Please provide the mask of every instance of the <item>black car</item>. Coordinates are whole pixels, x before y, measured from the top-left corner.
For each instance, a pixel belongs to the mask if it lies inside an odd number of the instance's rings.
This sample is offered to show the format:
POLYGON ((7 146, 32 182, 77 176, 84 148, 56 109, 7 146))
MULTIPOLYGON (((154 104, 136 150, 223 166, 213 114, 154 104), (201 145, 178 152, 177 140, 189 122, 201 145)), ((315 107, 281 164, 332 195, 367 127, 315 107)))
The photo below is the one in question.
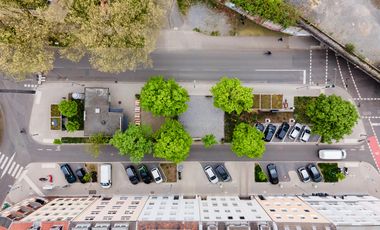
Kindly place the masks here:
POLYGON ((231 178, 228 172, 224 166, 222 165, 218 165, 217 167, 216 165, 215 171, 216 173, 222 181, 227 182, 231 180, 231 178))
POLYGON ((138 168, 139 173, 141 178, 144 183, 149 184, 151 183, 153 179, 147 167, 148 166, 141 164, 138 168))
POLYGON ((139 183, 140 181, 140 180, 136 171, 135 167, 132 165, 129 166, 125 169, 128 177, 131 183, 135 185, 139 183))
POLYGON ((61 169, 68 183, 72 183, 76 182, 77 179, 76 178, 71 168, 68 164, 63 164, 61 167, 61 169))
POLYGON ((264 128, 265 128, 263 124, 259 123, 256 123, 255 127, 261 132, 264 132, 264 128))
POLYGON ((270 142, 272 138, 275 133, 276 129, 276 126, 272 124, 269 124, 265 130, 264 135, 264 141, 269 142, 270 142))
POLYGON ((273 184, 278 184, 279 182, 279 178, 278 173, 276 167, 273 163, 269 164, 268 163, 267 168, 270 182, 273 184))
POLYGON ((311 163, 309 164, 308 164, 306 168, 309 173, 309 174, 311 178, 314 182, 321 182, 323 178, 320 172, 315 164, 311 163))
POLYGON ((290 126, 287 122, 283 122, 280 127, 276 134, 276 137, 281 140, 286 136, 286 134, 288 131, 290 127, 290 126))
POLYGON ((85 181, 84 178, 85 174, 86 176, 86 171, 82 168, 80 168, 76 170, 75 173, 81 183, 87 183, 86 179, 85 181))

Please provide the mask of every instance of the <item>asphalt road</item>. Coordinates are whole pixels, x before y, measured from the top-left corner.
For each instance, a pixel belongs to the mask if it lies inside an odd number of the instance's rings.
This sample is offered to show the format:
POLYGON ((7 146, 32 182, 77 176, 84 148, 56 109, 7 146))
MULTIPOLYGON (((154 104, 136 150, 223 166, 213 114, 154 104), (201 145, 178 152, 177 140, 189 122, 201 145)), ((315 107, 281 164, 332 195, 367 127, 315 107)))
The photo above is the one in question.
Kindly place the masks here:
MULTIPOLYGON (((50 81, 87 81, 91 80, 104 81, 144 81, 153 75, 173 76, 179 81, 208 80, 216 80, 225 75, 238 77, 245 81, 276 83, 294 83, 319 84, 332 83, 344 87, 347 83, 347 89, 354 98, 359 98, 361 103, 360 113, 375 116, 380 116, 379 103, 360 99, 365 97, 380 98, 379 85, 359 70, 341 58, 336 58, 334 53, 323 50, 313 50, 311 55, 311 50, 275 50, 271 56, 263 55, 263 50, 254 49, 250 50, 226 51, 219 50, 195 51, 191 50, 183 51, 158 51, 152 54, 154 68, 140 69, 116 75, 102 73, 89 69, 89 65, 86 61, 76 64, 58 59, 55 64, 56 68, 48 75, 50 81)), ((15 153, 13 161, 23 167, 29 163, 39 161, 44 162, 127 161, 127 158, 119 156, 116 150, 110 146, 104 148, 101 155, 95 159, 86 151, 85 147, 77 145, 67 146, 51 146, 41 145, 33 141, 29 134, 21 134, 20 130, 28 126, 33 100, 33 94, 1 92, 0 103, 4 117, 4 131, 0 148, 0 152, 9 158, 15 153)), ((267 146, 267 150, 261 161, 314 161, 318 160, 316 152, 324 146, 287 144, 283 145, 272 144, 267 146)), ((238 160, 247 161, 252 159, 238 158, 232 153, 227 145, 223 145, 207 150, 200 146, 193 146, 188 160, 197 161, 234 161, 238 160)), ((344 148, 348 150, 348 156, 347 161, 365 161, 375 165, 367 145, 363 144, 362 146, 333 146, 339 148, 344 148)), ((6 173, 0 180, 0 201, 4 198, 15 178, 6 173)), ((0 89, 14 89, 25 90, 24 83, 36 83, 32 80, 19 83, 15 83, 8 81, 0 81, 0 89)), ((364 118, 368 134, 373 135, 372 123, 377 119, 364 118)), ((146 156, 146 161, 158 161, 150 156, 146 156)))

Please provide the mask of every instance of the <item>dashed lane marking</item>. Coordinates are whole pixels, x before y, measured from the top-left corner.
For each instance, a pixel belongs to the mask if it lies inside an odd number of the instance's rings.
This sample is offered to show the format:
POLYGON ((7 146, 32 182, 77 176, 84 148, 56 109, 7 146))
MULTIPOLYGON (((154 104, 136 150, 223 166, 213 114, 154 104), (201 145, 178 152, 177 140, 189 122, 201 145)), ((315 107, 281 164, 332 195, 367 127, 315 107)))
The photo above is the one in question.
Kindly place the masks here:
POLYGON ((325 66, 326 64, 325 73, 325 85, 327 85, 328 81, 328 53, 329 49, 326 49, 326 62, 325 66))
POLYGON ((340 74, 344 89, 347 90, 347 86, 345 81, 344 80, 344 79, 341 69, 337 54, 335 54, 336 58, 337 66, 338 66, 339 74, 340 74))
POLYGON ((361 96, 355 81, 351 70, 349 62, 347 60, 347 64, 350 76, 353 82, 354 87, 357 93, 359 98, 361 98, 361 96))
POLYGON ((361 116, 362 119, 380 119, 380 116, 361 116))
POLYGON ((380 101, 380 98, 354 98, 354 100, 358 100, 369 101, 380 101))
POLYGON ((310 48, 310 57, 309 72, 309 85, 312 85, 312 51, 310 48))

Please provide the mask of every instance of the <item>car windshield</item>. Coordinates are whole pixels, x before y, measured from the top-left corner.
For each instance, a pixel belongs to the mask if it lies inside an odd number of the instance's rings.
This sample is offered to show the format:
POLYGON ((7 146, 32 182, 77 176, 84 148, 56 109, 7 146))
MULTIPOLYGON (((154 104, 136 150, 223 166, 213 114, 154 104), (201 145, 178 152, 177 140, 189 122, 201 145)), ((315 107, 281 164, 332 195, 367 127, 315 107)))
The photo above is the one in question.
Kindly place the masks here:
POLYGON ((277 177, 277 174, 275 169, 270 169, 270 173, 272 176, 273 177, 277 177))
POLYGON ((216 176, 213 176, 209 178, 212 180, 216 179, 216 176))
POLYGON ((319 173, 315 167, 313 167, 312 166, 311 171, 314 175, 319 175, 319 173))
POLYGON ((308 174, 307 174, 306 170, 302 170, 301 173, 302 171, 302 175, 304 178, 308 178, 308 174))

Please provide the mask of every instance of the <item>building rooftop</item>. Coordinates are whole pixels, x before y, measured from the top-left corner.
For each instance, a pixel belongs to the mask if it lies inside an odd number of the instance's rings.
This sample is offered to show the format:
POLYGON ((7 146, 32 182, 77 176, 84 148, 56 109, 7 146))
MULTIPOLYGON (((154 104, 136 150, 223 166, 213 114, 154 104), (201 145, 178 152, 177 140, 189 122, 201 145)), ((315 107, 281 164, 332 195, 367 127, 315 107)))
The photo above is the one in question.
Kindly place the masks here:
POLYGON ((84 136, 90 136, 98 133, 102 133, 108 136, 112 136, 116 131, 121 129, 121 126, 123 114, 121 111, 111 111, 110 108, 109 96, 110 94, 108 88, 94 88, 87 87, 85 90, 85 113, 84 136))

